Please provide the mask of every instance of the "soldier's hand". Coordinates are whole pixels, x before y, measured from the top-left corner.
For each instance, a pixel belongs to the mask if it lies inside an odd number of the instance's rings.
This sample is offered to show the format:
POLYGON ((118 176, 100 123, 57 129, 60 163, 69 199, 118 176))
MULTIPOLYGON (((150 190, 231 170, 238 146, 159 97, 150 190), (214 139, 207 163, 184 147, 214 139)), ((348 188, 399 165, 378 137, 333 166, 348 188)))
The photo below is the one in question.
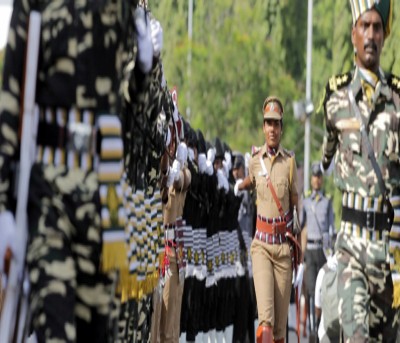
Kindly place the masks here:
POLYGON ((157 58, 159 58, 163 45, 163 31, 159 21, 153 18, 150 23, 151 27, 151 35, 153 47, 153 56, 157 58))
POLYGON ((198 162, 199 172, 202 174, 206 172, 207 164, 206 166, 207 159, 205 154, 204 153, 200 153, 198 156, 198 162))
POLYGON ((243 192, 242 190, 239 190, 239 185, 244 182, 243 181, 242 179, 238 179, 235 184, 234 188, 234 192, 235 196, 241 196, 243 192))
POLYGON ((224 159, 226 166, 229 172, 232 168, 232 160, 231 153, 228 151, 227 150, 224 154, 224 159))
POLYGON ((175 159, 170 169, 169 170, 167 181, 167 187, 170 187, 174 182, 179 180, 180 173, 181 169, 181 165, 179 161, 175 159))
POLYGON ((229 190, 229 183, 222 169, 218 169, 217 174, 217 182, 218 180, 217 188, 220 189, 225 189, 223 190, 227 193, 229 190))
POLYGON ((135 11, 135 21, 137 36, 138 52, 137 57, 137 61, 139 66, 143 73, 147 73, 151 70, 153 62, 153 46, 151 32, 151 27, 149 21, 149 16, 142 7, 138 7, 135 11))
POLYGON ((215 148, 210 148, 209 150, 208 148, 207 155, 207 160, 211 162, 212 163, 214 163, 216 151, 215 152, 215 148))
POLYGON ((180 162, 182 169, 187 162, 188 151, 187 148, 186 144, 183 142, 182 142, 177 146, 176 159, 180 162))
POLYGON ((15 220, 13 214, 9 211, 5 211, 0 214, 0 273, 8 272, 7 268, 8 269, 10 261, 10 257, 17 255, 16 228, 15 220))
POLYGON ((210 176, 213 175, 214 171, 213 165, 212 162, 207 159, 206 162, 206 174, 210 176))

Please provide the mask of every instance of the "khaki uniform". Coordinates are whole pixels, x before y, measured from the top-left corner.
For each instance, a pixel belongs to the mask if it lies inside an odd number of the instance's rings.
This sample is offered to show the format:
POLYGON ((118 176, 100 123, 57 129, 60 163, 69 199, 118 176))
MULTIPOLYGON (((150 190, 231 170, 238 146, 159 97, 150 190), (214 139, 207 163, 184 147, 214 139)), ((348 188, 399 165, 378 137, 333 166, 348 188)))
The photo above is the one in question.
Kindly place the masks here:
MULTIPOLYGON (((256 234, 251 246, 251 252, 253 267, 253 275, 257 301, 259 325, 273 327, 274 340, 285 337, 286 331, 286 326, 291 289, 292 271, 292 261, 289 244, 284 237, 265 237, 270 235, 263 234, 257 229, 256 234)), ((280 214, 267 183, 266 177, 262 174, 261 157, 264 162, 278 198, 282 206, 289 227, 292 221, 291 217, 290 200, 292 195, 297 195, 297 178, 295 156, 280 146, 275 156, 268 156, 266 144, 259 151, 255 153, 250 161, 249 170, 249 176, 257 194, 257 216, 269 221, 280 220, 280 214)))
MULTIPOLYGON (((154 298, 154 312, 152 321, 151 342, 178 342, 180 333, 180 317, 183 291, 184 287, 183 279, 180 282, 178 263, 179 255, 177 247, 167 245, 167 239, 175 245, 176 241, 170 237, 166 237, 166 254, 168 259, 170 275, 166 279, 162 294, 162 301, 158 301, 157 289, 154 298)), ((174 183, 174 185, 169 187, 168 194, 168 201, 163 210, 163 218, 165 228, 170 227, 176 228, 177 220, 181 218, 185 201, 187 189, 191 181, 191 172, 185 167, 180 173, 180 179, 174 183)))

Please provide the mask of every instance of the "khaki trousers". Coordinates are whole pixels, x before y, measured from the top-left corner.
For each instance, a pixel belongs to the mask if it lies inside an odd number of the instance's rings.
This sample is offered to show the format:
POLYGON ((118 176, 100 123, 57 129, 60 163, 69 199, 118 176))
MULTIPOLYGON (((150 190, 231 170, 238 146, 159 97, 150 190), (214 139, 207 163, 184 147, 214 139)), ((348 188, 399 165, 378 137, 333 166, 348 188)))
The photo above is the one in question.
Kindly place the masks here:
MULTIPOLYGON (((174 343, 179 343, 180 327, 180 317, 184 283, 179 283, 179 273, 176 260, 175 249, 171 249, 173 254, 169 255, 171 276, 166 281, 162 294, 161 312, 155 303, 155 311, 153 314, 153 318, 151 338, 151 342, 174 343), (159 331, 157 325, 159 322, 159 331)), ((154 298, 154 303, 157 302, 157 297, 155 293, 154 298)))
POLYGON ((253 277, 255 286, 258 314, 259 326, 273 326, 273 335, 275 340, 285 337, 288 312, 291 291, 292 277, 292 264, 289 245, 288 243, 280 244, 269 244, 254 238, 251 247, 251 253, 253 269, 253 277))

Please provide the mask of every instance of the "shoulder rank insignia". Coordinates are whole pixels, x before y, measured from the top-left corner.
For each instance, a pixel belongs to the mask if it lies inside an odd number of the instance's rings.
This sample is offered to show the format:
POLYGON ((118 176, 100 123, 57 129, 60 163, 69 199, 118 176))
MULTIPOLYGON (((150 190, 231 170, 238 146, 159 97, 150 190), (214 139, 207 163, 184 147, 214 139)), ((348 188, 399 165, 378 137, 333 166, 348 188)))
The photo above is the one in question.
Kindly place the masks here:
POLYGON ((290 157, 294 157, 295 155, 294 151, 289 150, 285 149, 283 149, 286 154, 290 157))
POLYGON ((391 88, 397 93, 400 94, 400 81, 399 77, 396 76, 392 74, 390 74, 388 78, 388 83, 391 88))
POLYGON ((348 85, 351 81, 352 77, 351 76, 351 72, 348 72, 343 74, 332 76, 329 80, 329 89, 332 93, 333 92, 343 87, 348 85))
POLYGON ((307 190, 306 192, 305 190, 304 197, 306 198, 310 197, 312 193, 312 190, 307 190))
POLYGON ((332 76, 329 80, 325 88, 323 97, 322 98, 318 109, 317 112, 320 112, 322 108, 326 103, 330 97, 332 93, 336 92, 337 90, 346 86, 351 82, 352 78, 352 74, 351 72, 347 72, 347 73, 332 76))
POLYGON ((261 148, 261 147, 252 146, 251 151, 251 155, 254 156, 258 153, 260 152, 261 148))

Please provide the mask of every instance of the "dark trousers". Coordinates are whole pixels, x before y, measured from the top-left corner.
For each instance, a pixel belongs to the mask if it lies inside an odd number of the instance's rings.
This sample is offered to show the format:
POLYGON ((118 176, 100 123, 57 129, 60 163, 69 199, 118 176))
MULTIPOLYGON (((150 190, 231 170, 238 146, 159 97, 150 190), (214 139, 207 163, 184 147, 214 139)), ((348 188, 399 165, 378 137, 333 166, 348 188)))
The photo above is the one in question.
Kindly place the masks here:
POLYGON ((309 312, 309 324, 310 334, 313 334, 317 332, 316 322, 315 317, 315 304, 314 300, 315 298, 315 287, 317 276, 319 271, 323 266, 326 262, 326 258, 322 247, 315 249, 307 249, 305 253, 306 271, 305 270, 306 290, 307 300, 309 312))

